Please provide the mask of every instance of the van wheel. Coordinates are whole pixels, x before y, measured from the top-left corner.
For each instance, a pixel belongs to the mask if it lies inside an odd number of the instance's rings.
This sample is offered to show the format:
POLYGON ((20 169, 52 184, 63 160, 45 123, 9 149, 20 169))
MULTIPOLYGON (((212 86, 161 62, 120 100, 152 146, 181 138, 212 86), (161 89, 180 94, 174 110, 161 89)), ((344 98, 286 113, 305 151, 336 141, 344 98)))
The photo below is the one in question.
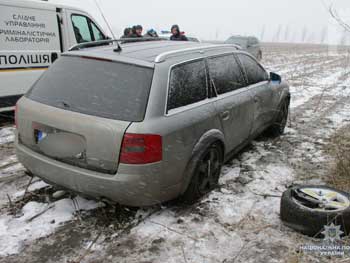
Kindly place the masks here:
POLYGON ((265 132, 267 136, 272 137, 277 137, 283 134, 287 123, 289 111, 289 101, 287 98, 282 104, 279 109, 278 113, 273 123, 265 132))
POLYGON ((196 164, 196 167, 193 174, 189 185, 185 192, 180 199, 183 203, 192 203, 202 196, 206 194, 215 188, 218 184, 218 180, 220 175, 223 162, 223 154, 222 147, 218 143, 214 143, 202 153, 196 164))

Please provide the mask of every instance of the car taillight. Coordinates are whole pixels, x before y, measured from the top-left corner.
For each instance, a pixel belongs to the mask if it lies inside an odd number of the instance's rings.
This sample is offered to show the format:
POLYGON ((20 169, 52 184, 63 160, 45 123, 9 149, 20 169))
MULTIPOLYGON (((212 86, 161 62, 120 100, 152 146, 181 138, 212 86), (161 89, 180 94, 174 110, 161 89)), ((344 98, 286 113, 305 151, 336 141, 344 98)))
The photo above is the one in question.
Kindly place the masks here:
POLYGON ((18 109, 18 105, 16 102, 15 109, 15 126, 17 130, 18 128, 18 123, 17 119, 18 109))
POLYGON ((120 162, 126 164, 146 164, 151 163, 158 162, 162 160, 162 138, 160 135, 146 134, 138 134, 126 133, 123 139, 121 151, 120 162))

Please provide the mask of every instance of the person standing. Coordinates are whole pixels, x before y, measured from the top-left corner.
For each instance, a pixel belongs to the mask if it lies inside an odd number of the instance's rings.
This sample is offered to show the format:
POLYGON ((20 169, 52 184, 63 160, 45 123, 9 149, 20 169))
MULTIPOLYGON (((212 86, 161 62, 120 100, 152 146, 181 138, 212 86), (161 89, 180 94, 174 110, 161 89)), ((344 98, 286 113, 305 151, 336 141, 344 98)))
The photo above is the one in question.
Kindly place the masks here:
POLYGON ((170 38, 170 40, 175 41, 188 41, 187 37, 183 34, 182 34, 178 25, 173 25, 171 28, 171 32, 172 34, 170 38))
POLYGON ((149 29, 144 36, 145 37, 149 37, 147 38, 153 37, 154 38, 158 37, 158 36, 157 32, 153 29, 149 29))
POLYGON ((142 35, 143 27, 140 25, 135 25, 137 26, 133 26, 132 31, 132 33, 130 37, 132 38, 136 38, 143 37, 142 35))
POLYGON ((122 37, 120 38, 127 38, 131 37, 132 32, 132 28, 125 28, 124 31, 124 33, 122 37))

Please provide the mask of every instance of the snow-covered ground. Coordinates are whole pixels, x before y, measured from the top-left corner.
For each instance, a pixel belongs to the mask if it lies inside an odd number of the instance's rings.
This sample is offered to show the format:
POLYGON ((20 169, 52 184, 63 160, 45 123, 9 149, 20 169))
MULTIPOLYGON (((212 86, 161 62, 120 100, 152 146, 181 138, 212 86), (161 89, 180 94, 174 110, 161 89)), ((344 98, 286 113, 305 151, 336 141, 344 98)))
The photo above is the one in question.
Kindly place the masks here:
MULTIPOLYGON (((4 256, 21 252, 25 243, 29 243, 41 237, 45 237, 54 232, 57 227, 66 222, 74 218, 74 213, 76 210, 71 199, 65 198, 67 199, 62 199, 51 204, 31 201, 25 204, 22 208, 20 214, 15 216, 9 215, 3 215, 0 219, 0 256, 4 256), (43 214, 34 219, 34 217, 41 213, 43 214)), ((93 201, 88 201, 78 196, 75 200, 79 205, 82 210, 96 209, 99 205, 93 201)))
POLYGON ((25 177, 23 167, 17 163, 13 149, 13 127, 6 127, 0 130, 0 262, 177 262, 302 262, 323 260, 296 254, 299 246, 314 241, 284 226, 279 219, 280 196, 287 186, 296 182, 323 183, 332 159, 322 150, 328 139, 339 128, 350 124, 350 73, 348 62, 348 53, 344 50, 337 52, 318 46, 292 46, 279 44, 266 46, 263 63, 283 76, 291 85, 292 98, 290 124, 284 136, 273 140, 265 138, 260 138, 223 167, 219 188, 192 206, 184 207, 171 204, 165 206, 135 210, 122 207, 102 206, 102 204, 67 194, 57 198, 53 197, 54 189, 35 178, 31 186, 25 191, 29 179, 25 177))

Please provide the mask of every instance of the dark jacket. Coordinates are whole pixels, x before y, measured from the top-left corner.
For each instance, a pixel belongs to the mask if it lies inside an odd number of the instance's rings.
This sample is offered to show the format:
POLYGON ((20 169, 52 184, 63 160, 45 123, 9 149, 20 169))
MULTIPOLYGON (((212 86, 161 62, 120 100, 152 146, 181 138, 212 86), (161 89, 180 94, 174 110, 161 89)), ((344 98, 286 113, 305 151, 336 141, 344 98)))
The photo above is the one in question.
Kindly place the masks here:
POLYGON ((133 38, 141 38, 144 36, 140 35, 139 35, 136 33, 137 29, 142 29, 142 26, 140 25, 135 25, 137 26, 133 26, 131 30, 132 34, 128 37, 133 38))
POLYGON ((180 29, 178 25, 173 25, 171 29, 172 32, 174 28, 175 30, 176 28, 177 33, 172 35, 170 38, 170 40, 175 41, 188 41, 187 37, 183 34, 182 35, 180 29))
POLYGON ((135 34, 137 33, 132 33, 129 37, 130 38, 141 38, 144 36, 140 35, 135 34))
POLYGON ((170 38, 170 40, 177 41, 188 41, 188 40, 186 36, 182 34, 178 34, 176 35, 172 35, 170 38))
POLYGON ((146 34, 143 36, 148 38, 152 37, 154 38, 158 37, 158 35, 156 31, 152 29, 148 30, 146 34))
POLYGON ((122 35, 121 38, 128 38, 129 37, 132 30, 132 28, 125 28, 124 31, 123 37, 122 35))

